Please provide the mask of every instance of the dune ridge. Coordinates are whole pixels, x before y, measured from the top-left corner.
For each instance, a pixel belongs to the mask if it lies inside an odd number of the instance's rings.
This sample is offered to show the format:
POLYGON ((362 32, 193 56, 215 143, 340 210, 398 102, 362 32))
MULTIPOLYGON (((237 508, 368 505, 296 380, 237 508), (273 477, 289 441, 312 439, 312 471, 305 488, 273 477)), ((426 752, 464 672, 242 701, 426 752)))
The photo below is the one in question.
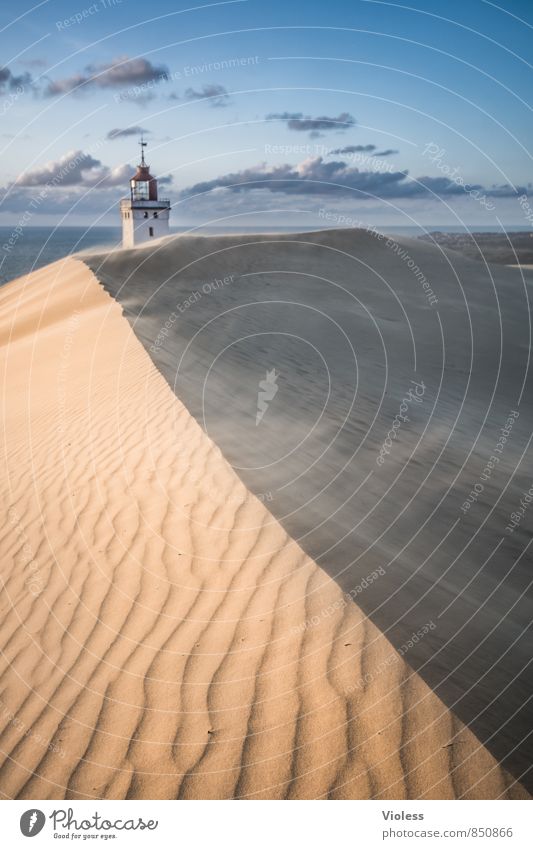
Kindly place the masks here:
POLYGON ((157 371, 122 314, 121 309, 82 262, 68 258, 2 288, 3 451, 7 486, 3 487, 1 666, 0 679, 0 791, 3 798, 527 798, 527 793, 394 650, 392 645, 248 490, 157 371))

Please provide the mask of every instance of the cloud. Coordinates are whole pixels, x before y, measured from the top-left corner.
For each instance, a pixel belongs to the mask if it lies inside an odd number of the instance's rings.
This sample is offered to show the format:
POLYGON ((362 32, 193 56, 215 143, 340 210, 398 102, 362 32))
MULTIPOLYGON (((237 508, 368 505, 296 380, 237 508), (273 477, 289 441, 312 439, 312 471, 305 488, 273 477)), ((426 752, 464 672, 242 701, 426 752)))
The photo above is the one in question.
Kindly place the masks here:
POLYGON ((32 76, 27 72, 20 75, 15 75, 6 67, 0 67, 0 94, 4 94, 10 91, 15 91, 18 89, 23 89, 33 84, 32 76))
POLYGON ((118 186, 126 189, 129 185, 129 181, 134 173, 134 169, 127 164, 123 164, 111 169, 106 166, 102 166, 97 174, 87 175, 83 184, 85 186, 96 184, 105 188, 118 186))
POLYGON ((86 66, 83 72, 61 79, 49 82, 44 92, 45 96, 56 96, 76 90, 82 90, 95 87, 103 89, 117 88, 125 88, 129 86, 139 86, 157 83, 167 79, 169 75, 168 69, 164 66, 155 66, 147 59, 140 57, 132 59, 127 56, 118 57, 107 64, 96 65, 92 64, 86 66))
POLYGON ((225 87, 217 84, 206 84, 199 90, 191 88, 186 89, 184 95, 187 100, 210 99, 210 105, 214 107, 224 107, 229 105, 229 96, 225 87))
POLYGON ((107 133, 107 139, 114 140, 118 138, 141 135, 142 134, 146 135, 146 134, 150 133, 150 130, 143 128, 139 126, 135 125, 124 128, 115 128, 111 130, 107 133))
MULTIPOLYGON (((23 172, 15 181, 0 187, 0 210, 5 213, 24 213, 31 218, 35 216, 63 214, 75 209, 75 214, 89 215, 97 218, 108 213, 119 225, 119 199, 128 193, 129 182, 135 171, 128 163, 113 168, 104 164, 90 152, 79 149, 69 151, 58 159, 47 163, 43 166, 23 172)), ((168 174, 158 179, 161 186, 170 187, 174 178, 168 174)))
POLYGON ((355 119, 347 112, 342 113, 336 118, 325 116, 321 116, 314 118, 297 113, 282 112, 284 113, 271 113, 265 117, 268 120, 280 120, 286 122, 288 129, 295 131, 306 132, 310 132, 312 137, 316 137, 319 131, 333 131, 331 130, 343 131, 355 125, 355 119))
POLYGON ((211 191, 215 189, 225 188, 232 192, 241 192, 251 188, 287 194, 350 194, 354 189, 371 193, 405 181, 407 172, 399 172, 383 174, 371 172, 361 172, 356 168, 350 167, 343 161, 325 162, 322 156, 308 158, 298 165, 281 164, 271 167, 264 163, 258 166, 219 177, 213 180, 198 183, 183 192, 185 196, 211 191))
POLYGON ((392 155, 398 154, 399 152, 398 150, 392 149, 387 149, 385 150, 376 152, 376 153, 372 154, 377 157, 386 157, 392 155))
MULTIPOLYGON (((507 184, 497 185, 493 185, 486 190, 486 194, 491 197, 498 198, 514 198, 523 195, 531 195, 533 192, 533 185, 530 181, 530 183, 518 186, 514 188, 507 184)), ((477 187, 469 187, 473 189, 477 187)))
POLYGON ((371 153, 376 150, 376 146, 372 144, 365 145, 349 145, 342 148, 335 149, 328 152, 328 155, 341 155, 357 153, 371 153))
MULTIPOLYGON (((266 163, 196 184, 182 191, 183 198, 203 193, 223 190, 234 195, 252 190, 260 190, 288 195, 357 196, 361 199, 376 198, 429 198, 432 193, 442 197, 466 195, 465 187, 446 177, 421 177, 416 180, 409 179, 408 171, 361 171, 341 160, 325 161, 322 156, 309 158, 297 165, 284 164, 269 167, 266 163)), ((509 186, 494 186, 488 189, 480 185, 468 184, 468 191, 495 197, 515 197, 526 190, 521 187, 516 189, 509 186)))
POLYGON ((49 162, 45 166, 22 173, 14 183, 19 187, 36 187, 49 186, 53 188, 78 186, 85 187, 100 185, 107 187, 122 185, 127 186, 129 180, 133 173, 133 169, 127 165, 122 165, 112 170, 90 154, 80 150, 74 150, 68 152, 58 160, 49 162))
POLYGON ((381 151, 377 151, 376 145, 370 144, 365 145, 349 145, 344 147, 329 151, 327 155, 345 155, 357 153, 367 153, 377 157, 384 157, 399 153, 399 150, 388 149, 381 151))

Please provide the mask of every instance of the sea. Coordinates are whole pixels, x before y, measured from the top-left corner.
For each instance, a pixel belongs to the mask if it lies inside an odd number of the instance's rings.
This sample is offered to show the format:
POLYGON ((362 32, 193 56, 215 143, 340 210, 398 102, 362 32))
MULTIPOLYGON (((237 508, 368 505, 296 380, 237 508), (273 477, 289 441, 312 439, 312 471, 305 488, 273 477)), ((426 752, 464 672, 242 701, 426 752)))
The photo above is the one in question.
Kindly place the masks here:
POLYGON ((26 227, 19 233, 12 227, 0 227, 0 284, 22 276, 62 258, 86 249, 97 248, 112 248, 118 246, 121 235, 120 227, 96 227, 92 228, 80 227, 26 227))
MULTIPOLYGON (((121 237, 120 227, 26 227, 17 233, 14 227, 0 227, 0 285, 67 256, 86 250, 110 250, 120 247, 121 237)), ((184 232, 212 235, 225 233, 290 232, 300 232, 307 229, 303 226, 284 227, 267 225, 254 227, 226 227, 196 226, 189 228, 177 228, 170 232, 177 235, 184 232)), ((428 232, 460 232, 461 228, 456 225, 428 225, 424 227, 409 226, 378 225, 374 228, 388 235, 415 237, 428 232)), ((464 232, 478 233, 483 232, 501 233, 501 228, 483 225, 464 228, 464 232)), ((527 226, 516 225, 508 228, 509 232, 524 232, 532 229, 527 226)))

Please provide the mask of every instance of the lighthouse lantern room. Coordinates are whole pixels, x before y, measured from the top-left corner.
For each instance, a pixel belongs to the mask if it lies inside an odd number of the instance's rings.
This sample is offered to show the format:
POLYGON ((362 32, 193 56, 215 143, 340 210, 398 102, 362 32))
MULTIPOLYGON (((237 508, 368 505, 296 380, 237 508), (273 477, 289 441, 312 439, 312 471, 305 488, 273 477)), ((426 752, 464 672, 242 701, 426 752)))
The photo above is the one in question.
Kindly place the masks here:
POLYGON ((147 144, 141 137, 141 161, 137 167, 136 173, 130 181, 130 197, 122 199, 120 205, 122 223, 123 247, 128 248, 169 234, 169 224, 170 200, 158 198, 157 180, 150 174, 149 165, 145 163, 144 150, 147 144))

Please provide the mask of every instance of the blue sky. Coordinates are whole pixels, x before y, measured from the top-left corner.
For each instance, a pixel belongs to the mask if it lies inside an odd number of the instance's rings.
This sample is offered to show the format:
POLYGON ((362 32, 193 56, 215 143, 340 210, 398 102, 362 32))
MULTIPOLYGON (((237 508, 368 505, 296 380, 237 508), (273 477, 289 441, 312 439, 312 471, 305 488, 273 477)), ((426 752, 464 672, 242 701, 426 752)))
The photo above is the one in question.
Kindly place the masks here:
POLYGON ((368 224, 526 224, 517 196, 533 192, 530 148, 533 126, 531 106, 533 5, 527 0, 504 2, 420 2, 416 5, 360 0, 321 2, 282 2, 172 3, 165 0, 50 0, 38 3, 24 1, 0 6, 3 69, 0 73, 1 155, 0 223, 10 225, 26 215, 25 223, 116 224, 118 198, 126 192, 129 174, 138 157, 138 134, 144 128, 149 145, 147 158, 173 202, 173 224, 181 227, 214 220, 238 225, 280 223, 316 226, 324 210, 368 224))

